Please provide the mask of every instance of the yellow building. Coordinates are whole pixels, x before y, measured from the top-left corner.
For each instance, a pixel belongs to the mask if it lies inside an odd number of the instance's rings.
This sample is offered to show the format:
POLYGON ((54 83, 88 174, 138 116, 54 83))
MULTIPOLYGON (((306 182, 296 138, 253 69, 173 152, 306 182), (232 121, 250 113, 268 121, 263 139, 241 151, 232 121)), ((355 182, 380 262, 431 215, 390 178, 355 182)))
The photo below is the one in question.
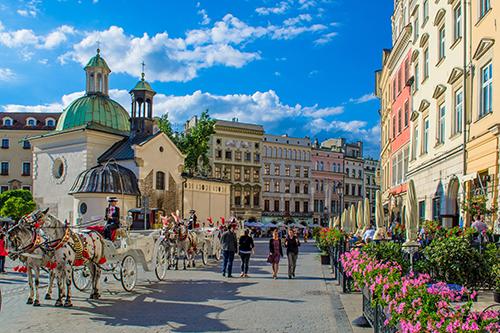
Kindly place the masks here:
POLYGON ((231 205, 230 210, 231 214, 241 220, 246 219, 253 219, 260 220, 262 211, 261 206, 262 197, 260 180, 261 166, 261 155, 264 130, 261 125, 249 124, 242 123, 235 120, 231 121, 217 120, 215 126, 215 132, 210 139, 209 159, 213 178, 226 180, 231 182, 231 205))
MULTIPOLYGON (((470 110, 468 117, 469 126, 468 141, 466 146, 467 176, 467 196, 482 194, 486 195, 490 204, 498 202, 499 153, 500 117, 500 100, 494 97, 494 82, 500 81, 500 66, 496 61, 500 55, 500 44, 495 39, 499 34, 498 26, 499 14, 499 9, 491 6, 490 1, 480 1, 469 7, 471 11, 471 32, 472 38, 469 51, 473 69, 468 81, 468 90, 472 97, 468 102, 467 110, 470 110)), ((466 222, 471 222, 469 216, 466 222)))
POLYGON ((182 207, 184 213, 184 217, 189 217, 191 209, 195 210, 198 218, 198 223, 202 224, 207 222, 208 218, 212 218, 213 222, 220 221, 222 217, 229 220, 230 212, 230 204, 231 182, 215 179, 190 176, 185 178, 184 183, 184 192, 183 196, 184 200, 182 207))
POLYGON ((16 189, 21 189, 32 190, 32 161, 33 159, 31 145, 27 138, 33 136, 43 134, 53 130, 61 113, 28 113, 0 112, 0 137, 1 141, 0 150, 0 163, 1 167, 0 174, 0 192, 16 189))

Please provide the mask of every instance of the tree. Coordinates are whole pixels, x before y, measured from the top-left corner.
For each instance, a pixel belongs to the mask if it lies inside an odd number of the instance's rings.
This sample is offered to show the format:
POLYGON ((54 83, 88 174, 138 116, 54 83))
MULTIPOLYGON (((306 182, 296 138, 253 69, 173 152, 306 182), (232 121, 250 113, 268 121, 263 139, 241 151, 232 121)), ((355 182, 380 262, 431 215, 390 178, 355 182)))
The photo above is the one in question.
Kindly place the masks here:
POLYGON ((158 121, 159 129, 169 137, 182 153, 186 155, 184 167, 186 172, 190 174, 205 174, 209 172, 209 168, 208 153, 210 136, 215 133, 214 127, 215 121, 209 115, 208 110, 202 112, 195 125, 187 130, 185 133, 180 134, 174 133, 172 126, 168 118, 168 114, 163 115, 158 121))
POLYGON ((32 193, 31 192, 27 190, 23 190, 19 189, 20 190, 13 190, 7 191, 1 194, 0 195, 0 209, 2 208, 6 201, 13 197, 17 197, 22 199, 24 202, 33 201, 32 193))
POLYGON ((19 220, 23 216, 35 210, 36 206, 33 200, 27 201, 24 200, 20 197, 11 197, 4 202, 0 210, 0 216, 8 217, 14 220, 19 220))

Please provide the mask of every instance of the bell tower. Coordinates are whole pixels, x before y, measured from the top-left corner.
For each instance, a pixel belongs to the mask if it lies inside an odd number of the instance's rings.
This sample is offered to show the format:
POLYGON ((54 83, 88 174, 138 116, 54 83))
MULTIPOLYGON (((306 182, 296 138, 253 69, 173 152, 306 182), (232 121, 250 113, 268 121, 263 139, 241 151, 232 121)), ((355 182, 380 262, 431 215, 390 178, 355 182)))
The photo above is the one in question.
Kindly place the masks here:
POLYGON ((141 135, 145 136, 153 134, 153 98, 156 93, 145 79, 144 69, 145 65, 143 61, 142 68, 141 79, 130 92, 132 99, 131 122, 131 135, 134 136, 141 135))
POLYGON ((86 73, 86 95, 101 94, 105 96, 109 96, 109 75, 111 71, 107 64, 100 54, 100 49, 98 48, 95 56, 91 58, 87 64, 84 69, 86 73))

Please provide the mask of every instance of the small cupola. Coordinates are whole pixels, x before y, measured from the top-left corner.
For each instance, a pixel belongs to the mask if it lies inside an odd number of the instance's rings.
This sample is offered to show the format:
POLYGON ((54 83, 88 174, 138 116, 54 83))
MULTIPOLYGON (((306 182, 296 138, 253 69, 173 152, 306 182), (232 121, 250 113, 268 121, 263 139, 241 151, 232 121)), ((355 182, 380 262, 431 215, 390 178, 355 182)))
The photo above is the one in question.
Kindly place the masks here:
POLYGON ((100 49, 98 48, 95 56, 91 58, 87 64, 84 69, 86 72, 86 95, 101 94, 107 96, 109 95, 109 75, 111 71, 106 62, 100 55, 100 49))

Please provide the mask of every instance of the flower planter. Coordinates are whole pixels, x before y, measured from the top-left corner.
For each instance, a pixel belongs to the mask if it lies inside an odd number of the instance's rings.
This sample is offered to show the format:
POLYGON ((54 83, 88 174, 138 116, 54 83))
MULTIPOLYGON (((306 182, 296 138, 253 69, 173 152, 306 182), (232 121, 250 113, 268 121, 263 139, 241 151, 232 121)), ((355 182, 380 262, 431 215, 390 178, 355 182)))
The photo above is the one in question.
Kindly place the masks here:
POLYGON ((325 253, 321 254, 321 264, 324 265, 330 265, 330 258, 329 254, 323 254, 325 253))
POLYGON ((494 297, 494 302, 499 303, 500 303, 500 291, 494 291, 493 295, 494 297))

